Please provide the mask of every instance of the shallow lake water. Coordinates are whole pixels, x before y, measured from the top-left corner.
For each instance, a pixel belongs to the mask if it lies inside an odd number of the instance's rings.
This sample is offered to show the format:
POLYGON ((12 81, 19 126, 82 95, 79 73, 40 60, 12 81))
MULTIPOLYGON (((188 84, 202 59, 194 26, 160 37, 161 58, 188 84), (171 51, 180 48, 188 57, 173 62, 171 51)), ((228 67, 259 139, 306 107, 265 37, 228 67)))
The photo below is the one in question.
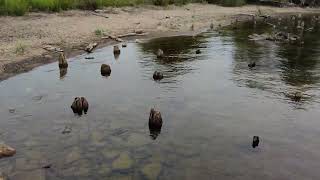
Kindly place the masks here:
MULTIPOLYGON (((67 72, 60 72, 57 63, 49 64, 0 82, 0 140, 18 150, 14 157, 0 159, 0 171, 11 179, 26 180, 50 179, 54 180, 77 179, 228 179, 320 179, 320 150, 320 37, 319 24, 311 31, 304 32, 304 45, 269 42, 271 41, 254 42, 247 40, 250 34, 272 31, 272 27, 260 21, 257 25, 250 22, 239 25, 239 29, 208 32, 197 36, 181 36, 154 39, 141 44, 131 43, 125 48, 121 48, 120 57, 114 57, 111 47, 102 48, 89 55, 85 54, 69 59, 69 67, 67 72), (154 139, 150 135, 148 124, 149 110, 154 107, 162 112, 163 124, 160 134, 154 139), (70 107, 75 96, 85 96, 90 104, 88 114, 80 116, 74 115, 70 107), (100 67, 102 63, 110 64, 112 71, 110 78, 101 76, 100 67), (160 81, 153 81, 152 76, 155 70, 162 71, 165 77, 160 81), (256 148, 251 148, 252 138, 260 135, 260 145, 256 148), (166 58, 159 59, 154 55, 158 48, 164 49, 166 58), (302 92, 302 99, 298 103, 291 95, 297 92, 302 92), (247 68, 249 62, 256 62, 257 66, 251 69, 247 68), (51 169, 40 169, 44 166, 51 164, 51 169), (196 49, 201 49, 201 54, 195 54, 196 49), (95 59, 84 59, 90 55, 95 59), (61 133, 67 129, 69 133, 61 133)), ((280 28, 291 27, 284 18, 280 23, 280 28)), ((307 19, 306 26, 314 23, 307 19)))

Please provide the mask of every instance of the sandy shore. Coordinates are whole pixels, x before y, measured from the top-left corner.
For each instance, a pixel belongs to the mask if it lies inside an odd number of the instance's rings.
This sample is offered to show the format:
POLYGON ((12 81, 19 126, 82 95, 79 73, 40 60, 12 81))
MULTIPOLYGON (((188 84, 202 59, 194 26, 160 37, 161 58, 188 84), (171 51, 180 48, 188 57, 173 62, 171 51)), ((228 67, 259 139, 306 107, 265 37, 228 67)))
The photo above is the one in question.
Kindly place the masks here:
POLYGON ((56 57, 54 53, 50 53, 42 48, 46 45, 52 45, 64 49, 68 57, 81 52, 79 49, 89 42, 97 41, 105 45, 113 42, 110 40, 101 40, 101 37, 96 35, 95 31, 100 30, 109 35, 118 35, 141 30, 149 33, 148 37, 153 37, 161 35, 177 33, 195 33, 207 28, 212 24, 216 27, 230 24, 235 19, 235 15, 244 13, 257 14, 260 10, 263 14, 274 15, 278 15, 292 13, 320 13, 320 9, 284 8, 251 5, 240 7, 222 7, 214 5, 202 4, 191 4, 184 6, 156 7, 152 6, 113 8, 108 8, 98 16, 92 12, 88 11, 79 11, 75 10, 52 14, 42 13, 31 13, 22 17, 0 17, 0 80, 21 72, 27 71, 39 65, 55 61, 56 57), (195 29, 191 32, 191 26, 195 29), (108 18, 102 17, 107 16, 108 18))

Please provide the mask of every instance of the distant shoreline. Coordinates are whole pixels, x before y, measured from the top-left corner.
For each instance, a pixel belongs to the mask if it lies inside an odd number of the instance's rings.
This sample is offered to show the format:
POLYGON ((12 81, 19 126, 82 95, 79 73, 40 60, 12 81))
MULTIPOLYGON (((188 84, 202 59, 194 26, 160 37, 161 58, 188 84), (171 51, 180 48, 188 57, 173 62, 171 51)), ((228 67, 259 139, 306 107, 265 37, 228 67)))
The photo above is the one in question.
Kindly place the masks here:
MULTIPOLYGON (((49 45, 63 49, 68 58, 79 54, 86 53, 82 50, 87 43, 94 42, 99 42, 98 48, 118 43, 120 43, 109 39, 102 39, 101 37, 107 35, 120 35, 133 32, 138 30, 149 33, 145 36, 122 38, 126 41, 131 41, 137 39, 145 39, 162 36, 183 35, 193 35, 204 31, 213 25, 214 29, 228 25, 233 22, 239 14, 256 14, 260 13, 273 16, 289 14, 305 14, 320 13, 320 8, 282 8, 263 6, 248 5, 240 7, 223 7, 215 5, 203 4, 191 4, 183 6, 176 6, 162 7, 150 6, 110 8, 97 15, 91 11, 83 11, 75 10, 58 13, 30 13, 27 15, 19 17, 0 17, 0 81, 20 73, 27 72, 35 67, 57 61, 57 53, 49 52, 43 49, 44 46, 49 45)), ((248 21, 248 17, 239 19, 248 21)))

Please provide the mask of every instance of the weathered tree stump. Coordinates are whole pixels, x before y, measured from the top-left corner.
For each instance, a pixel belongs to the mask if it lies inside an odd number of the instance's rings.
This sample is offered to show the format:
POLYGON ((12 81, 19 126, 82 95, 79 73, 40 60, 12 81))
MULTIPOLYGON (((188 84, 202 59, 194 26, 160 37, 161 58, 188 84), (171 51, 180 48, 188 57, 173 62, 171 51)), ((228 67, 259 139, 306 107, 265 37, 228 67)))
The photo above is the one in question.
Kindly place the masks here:
POLYGON ((118 56, 121 52, 119 48, 119 46, 115 45, 113 49, 113 53, 116 54, 118 54, 118 56))
POLYGON ((153 75, 153 79, 157 81, 159 81, 159 80, 163 79, 163 74, 161 72, 155 71, 153 75))
POLYGON ((87 98, 81 97, 82 107, 85 114, 87 114, 88 108, 89 108, 89 104, 87 100, 85 99, 87 98))
POLYGON ((62 52, 60 52, 59 59, 58 58, 59 68, 67 68, 68 66, 68 64, 64 53, 62 52))
POLYGON ((78 97, 76 97, 73 102, 71 106, 71 108, 75 114, 82 115, 83 108, 81 99, 78 97))
POLYGON ((104 76, 110 76, 111 72, 111 67, 110 66, 106 64, 102 64, 101 67, 101 75, 104 76))
POLYGON ((149 120, 149 128, 152 129, 159 129, 157 130, 161 129, 162 125, 162 117, 160 112, 155 110, 155 109, 152 108, 150 111, 149 120))
POLYGON ((259 145, 259 136, 254 136, 253 138, 252 147, 255 148, 259 145))
POLYGON ((162 49, 158 49, 156 56, 157 54, 157 58, 163 58, 164 57, 164 53, 162 49))

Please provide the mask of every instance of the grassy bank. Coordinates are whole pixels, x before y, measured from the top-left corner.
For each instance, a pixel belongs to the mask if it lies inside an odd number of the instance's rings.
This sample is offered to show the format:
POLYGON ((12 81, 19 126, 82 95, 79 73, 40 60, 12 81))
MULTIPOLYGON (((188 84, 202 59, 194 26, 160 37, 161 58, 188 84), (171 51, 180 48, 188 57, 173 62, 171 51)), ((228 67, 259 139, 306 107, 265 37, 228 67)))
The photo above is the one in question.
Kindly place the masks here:
POLYGON ((95 9, 103 7, 112 6, 118 7, 123 6, 132 6, 142 4, 152 4, 161 6, 165 6, 170 4, 174 4, 178 5, 185 4, 192 2, 205 2, 219 4, 229 6, 239 6, 245 4, 247 0, 207 0, 209 1, 201 0, 0 0, 0 15, 23 15, 27 12, 34 11, 40 11, 55 12, 63 10, 74 9, 95 9))
POLYGON ((63 10, 72 9, 96 9, 105 6, 127 6, 140 4, 144 3, 144 0, 0 0, 0 14, 5 15, 22 15, 29 11, 44 11, 55 12, 63 10))

